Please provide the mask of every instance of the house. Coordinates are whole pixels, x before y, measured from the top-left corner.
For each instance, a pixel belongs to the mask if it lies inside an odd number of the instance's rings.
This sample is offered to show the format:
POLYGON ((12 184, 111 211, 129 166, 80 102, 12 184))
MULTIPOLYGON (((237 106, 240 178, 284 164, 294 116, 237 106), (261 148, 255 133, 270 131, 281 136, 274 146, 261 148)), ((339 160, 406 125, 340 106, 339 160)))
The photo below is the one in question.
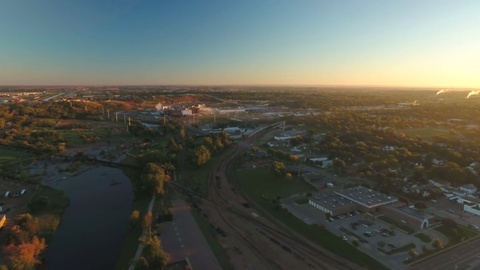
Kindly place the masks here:
POLYGON ((468 202, 469 201, 464 201, 463 203, 464 209, 462 209, 466 212, 471 213, 475 215, 480 216, 480 207, 478 203, 468 202))
POLYGON ((333 161, 328 159, 328 157, 317 157, 313 158, 308 158, 307 161, 310 162, 311 162, 323 168, 327 168, 332 166, 333 165, 333 161))
POLYGON ((477 193, 477 187, 476 187, 472 184, 468 184, 466 185, 460 186, 459 189, 461 191, 467 194, 468 194, 472 195, 477 193))

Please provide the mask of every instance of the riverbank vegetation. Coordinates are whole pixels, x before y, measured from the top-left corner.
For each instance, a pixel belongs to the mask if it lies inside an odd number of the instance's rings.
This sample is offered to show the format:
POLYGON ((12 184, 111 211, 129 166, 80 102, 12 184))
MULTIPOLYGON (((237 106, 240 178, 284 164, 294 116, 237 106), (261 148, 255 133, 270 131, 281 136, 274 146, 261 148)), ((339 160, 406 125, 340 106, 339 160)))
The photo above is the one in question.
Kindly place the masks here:
POLYGON ((5 267, 12 270, 29 269, 34 269, 42 263, 45 250, 60 222, 60 218, 68 204, 68 199, 62 191, 56 190, 45 186, 41 186, 35 192, 28 206, 29 210, 27 213, 21 214, 9 221, 9 225, 5 229, 5 246, 3 246, 5 267))

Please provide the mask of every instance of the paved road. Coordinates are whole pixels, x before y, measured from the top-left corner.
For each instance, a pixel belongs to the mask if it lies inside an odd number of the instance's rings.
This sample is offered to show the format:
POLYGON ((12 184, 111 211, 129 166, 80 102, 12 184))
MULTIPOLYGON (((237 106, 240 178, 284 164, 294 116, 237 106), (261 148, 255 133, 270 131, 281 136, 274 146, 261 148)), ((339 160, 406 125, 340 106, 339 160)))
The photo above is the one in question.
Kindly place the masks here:
POLYGON ((478 260, 480 253, 480 238, 463 245, 457 248, 450 250, 435 257, 412 267, 409 269, 416 270, 421 270, 425 269, 434 270, 454 270, 469 269, 468 264, 473 261, 478 260))
POLYGON ((197 269, 222 270, 217 260, 193 217, 187 204, 182 200, 174 200, 173 206, 170 210, 173 216, 173 221, 164 224, 162 233, 160 237, 164 250, 170 255, 170 263, 183 261, 187 256, 193 269, 197 269))

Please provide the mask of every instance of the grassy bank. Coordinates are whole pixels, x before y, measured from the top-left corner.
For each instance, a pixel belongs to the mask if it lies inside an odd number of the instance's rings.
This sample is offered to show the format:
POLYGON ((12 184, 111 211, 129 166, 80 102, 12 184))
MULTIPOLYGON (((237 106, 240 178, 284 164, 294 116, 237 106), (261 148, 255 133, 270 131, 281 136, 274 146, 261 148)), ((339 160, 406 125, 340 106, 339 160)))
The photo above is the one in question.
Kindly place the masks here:
POLYGON ((24 151, 11 148, 0 147, 0 165, 3 165, 13 161, 15 161, 19 159, 32 157, 35 155, 25 150, 24 151))
POLYGON ((65 194, 63 190, 57 190, 47 186, 40 186, 34 193, 31 202, 31 207, 30 213, 35 216, 40 216, 46 214, 57 216, 60 219, 69 203, 69 199, 65 194))
MULTIPOLYGON (((125 236, 120 256, 115 266, 115 270, 123 270, 128 268, 132 259, 133 259, 138 247, 140 237, 141 237, 143 229, 141 225, 141 221, 147 212, 148 207, 151 200, 151 196, 137 196, 132 203, 132 212, 137 209, 140 213, 140 220, 136 225, 131 227, 131 228, 125 236)), ((157 198, 153 206, 152 213, 154 214, 162 211, 162 208, 168 208, 172 206, 172 202, 176 197, 175 191, 171 187, 167 185, 165 195, 161 198, 157 198)), ((134 182, 140 175, 140 171, 130 167, 122 167, 123 172, 132 182, 132 187, 134 186, 134 182)), ((137 166, 138 164, 137 159, 130 157, 128 157, 121 162, 125 164, 137 166)), ((128 220, 124 221, 128 223, 128 220)))

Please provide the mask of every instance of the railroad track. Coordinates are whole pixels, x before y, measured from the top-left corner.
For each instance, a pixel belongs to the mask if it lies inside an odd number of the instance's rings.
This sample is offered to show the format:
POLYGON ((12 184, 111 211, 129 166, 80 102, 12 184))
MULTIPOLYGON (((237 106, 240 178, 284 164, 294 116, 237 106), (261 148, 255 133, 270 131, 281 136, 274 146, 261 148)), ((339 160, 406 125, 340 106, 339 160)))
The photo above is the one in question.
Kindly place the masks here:
MULTIPOLYGON (((213 201, 217 206, 222 205, 223 210, 226 209, 231 213, 254 225, 260 234, 265 235, 264 239, 265 245, 277 244, 287 252, 291 253, 298 261, 313 269, 355 269, 359 268, 344 261, 335 259, 336 254, 330 254, 317 246, 292 236, 268 220, 260 220, 252 215, 238 202, 232 204, 232 198, 236 196, 237 198, 242 196, 235 193, 227 199, 225 190, 232 192, 228 181, 227 172, 231 163, 242 151, 237 148, 235 152, 220 162, 209 174, 209 199, 213 201), (222 189, 219 187, 217 182, 220 178, 222 189)), ((276 265, 275 270, 284 268, 276 262, 280 259, 277 254, 266 254, 265 250, 261 250, 253 243, 249 239, 245 239, 250 247, 262 254, 263 260, 272 265, 276 265), (275 258, 265 258, 273 256, 275 258)), ((225 213, 220 209, 216 208, 219 214, 230 227, 232 229, 242 236, 242 229, 237 224, 233 224, 225 217, 225 213)))

